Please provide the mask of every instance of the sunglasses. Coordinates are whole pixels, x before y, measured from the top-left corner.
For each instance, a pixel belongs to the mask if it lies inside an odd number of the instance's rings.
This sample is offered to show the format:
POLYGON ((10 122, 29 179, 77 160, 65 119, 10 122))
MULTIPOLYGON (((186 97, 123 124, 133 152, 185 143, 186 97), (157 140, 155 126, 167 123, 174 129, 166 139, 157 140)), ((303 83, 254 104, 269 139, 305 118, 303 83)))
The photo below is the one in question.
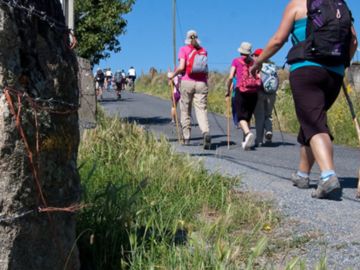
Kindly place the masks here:
POLYGON ((195 35, 193 35, 189 37, 191 38, 189 39, 197 39, 199 37, 195 35))

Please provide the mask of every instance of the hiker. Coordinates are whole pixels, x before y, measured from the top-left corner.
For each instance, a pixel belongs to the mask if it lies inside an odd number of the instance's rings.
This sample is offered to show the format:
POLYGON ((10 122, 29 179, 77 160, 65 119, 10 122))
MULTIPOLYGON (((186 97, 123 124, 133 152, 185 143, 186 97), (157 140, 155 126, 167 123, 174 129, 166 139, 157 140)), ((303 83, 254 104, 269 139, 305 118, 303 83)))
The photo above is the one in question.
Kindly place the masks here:
MULTIPOLYGON (((255 120, 256 136, 255 143, 255 147, 261 147, 264 143, 264 136, 265 138, 265 144, 269 144, 272 143, 273 130, 272 119, 272 113, 274 105, 276 98, 276 91, 278 87, 278 79, 275 65, 267 63, 265 67, 264 63, 260 76, 263 83, 261 88, 258 92, 258 98, 254 113, 255 120), (269 82, 269 84, 266 84, 270 78, 271 74, 266 73, 268 69, 274 72, 274 76, 273 81, 269 82)), ((256 60, 258 56, 262 53, 262 49, 256 49, 252 55, 253 59, 256 60)))
POLYGON ((344 1, 338 0, 329 2, 327 1, 299 0, 292 0, 286 7, 280 26, 258 58, 251 69, 252 74, 259 72, 263 63, 277 52, 284 44, 291 33, 293 46, 287 57, 287 61, 290 65, 290 84, 295 106, 296 115, 300 124, 298 139, 300 146, 300 159, 297 172, 292 175, 291 179, 294 185, 300 188, 309 188, 309 175, 315 160, 319 166, 321 173, 317 188, 311 195, 315 198, 324 198, 341 189, 340 184, 335 172, 333 156, 332 136, 327 124, 327 112, 337 98, 342 84, 345 68, 350 62, 355 53, 357 46, 356 32, 352 24, 352 19, 344 1), (314 46, 304 46, 312 41, 306 38, 307 33, 323 46, 314 46), (328 48, 334 48, 334 44, 330 45, 326 41, 336 39, 336 52, 328 48), (326 4, 338 4, 335 10, 333 5, 326 6, 326 4), (315 15, 311 17, 307 17, 308 12, 315 15), (323 24, 324 20, 332 23, 323 24), (310 47, 310 51, 305 49, 310 47))
POLYGON ((131 66, 128 71, 128 77, 130 81, 130 91, 135 91, 135 85, 136 75, 136 71, 134 67, 132 66, 131 66))
POLYGON ((121 95, 122 85, 123 78, 120 70, 117 70, 114 75, 113 80, 114 86, 115 84, 115 91, 118 99, 121 99, 121 95))
POLYGON ((181 75, 179 74, 173 78, 173 89, 171 99, 172 104, 171 109, 171 123, 174 124, 176 123, 176 113, 177 105, 179 101, 181 96, 180 91, 181 79, 181 75))
POLYGON ((126 80, 126 74, 123 68, 121 71, 122 82, 121 83, 121 90, 125 90, 126 80))
POLYGON ((109 92, 111 90, 112 74, 111 68, 107 68, 105 72, 105 90, 106 88, 109 92))
POLYGON ((181 47, 178 54, 179 64, 175 71, 176 72, 168 72, 168 78, 171 80, 175 78, 178 74, 182 74, 181 84, 180 88, 181 96, 180 103, 181 123, 184 141, 184 145, 190 145, 191 131, 191 115, 192 103, 194 102, 195 111, 199 126, 203 136, 203 145, 204 149, 211 149, 211 137, 209 131, 209 124, 207 112, 208 94, 208 77, 207 52, 204 48, 200 46, 200 41, 198 38, 197 32, 193 30, 189 30, 186 35, 185 46, 181 47))
POLYGON ((234 125, 238 128, 238 122, 239 122, 236 111, 236 102, 235 97, 236 81, 236 77, 234 77, 232 81, 231 90, 230 97, 231 95, 231 109, 233 120, 234 125))
POLYGON ((102 100, 103 96, 102 97, 103 93, 104 86, 105 76, 101 68, 98 68, 96 72, 94 78, 95 76, 95 84, 96 96, 102 100))
POLYGON ((251 56, 252 45, 248 42, 242 42, 238 50, 240 57, 235 58, 232 62, 229 75, 227 82, 227 91, 225 95, 227 99, 230 95, 233 78, 236 77, 235 100, 236 115, 238 122, 237 124, 243 132, 243 137, 242 148, 245 150, 249 150, 254 142, 254 134, 250 130, 250 121, 255 109, 257 98, 257 93, 261 86, 261 81, 259 75, 255 77, 251 76, 249 69, 253 65, 253 60, 251 56))

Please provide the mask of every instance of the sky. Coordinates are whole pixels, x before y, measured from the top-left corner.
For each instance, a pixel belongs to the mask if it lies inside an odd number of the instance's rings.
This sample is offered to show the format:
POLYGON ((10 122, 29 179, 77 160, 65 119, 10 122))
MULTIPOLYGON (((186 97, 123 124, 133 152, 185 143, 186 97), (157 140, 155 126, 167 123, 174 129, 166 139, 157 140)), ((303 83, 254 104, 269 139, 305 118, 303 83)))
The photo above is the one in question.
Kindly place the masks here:
MULTIPOLYGON (((289 0, 180 0, 176 0, 176 54, 184 42, 187 31, 191 29, 196 30, 203 46, 208 50, 208 58, 209 70, 222 72, 229 70, 232 59, 238 56, 237 49, 244 40, 253 44, 253 49, 264 47, 270 38, 276 31, 280 22, 285 8, 289 0)), ((124 16, 128 23, 126 33, 118 37, 122 49, 118 54, 111 53, 111 57, 101 61, 98 67, 104 68, 109 67, 114 71, 120 69, 128 70, 130 66, 134 66, 138 74, 147 73, 151 67, 155 67, 158 71, 166 71, 174 68, 173 47, 173 0, 136 0, 133 10, 128 14, 124 16)), ((348 5, 352 11, 358 36, 360 36, 360 0, 346 0, 348 5)), ((279 67, 284 64, 287 52, 291 46, 289 40, 283 47, 272 59, 279 67)), ((353 59, 359 60, 360 52, 353 59)))

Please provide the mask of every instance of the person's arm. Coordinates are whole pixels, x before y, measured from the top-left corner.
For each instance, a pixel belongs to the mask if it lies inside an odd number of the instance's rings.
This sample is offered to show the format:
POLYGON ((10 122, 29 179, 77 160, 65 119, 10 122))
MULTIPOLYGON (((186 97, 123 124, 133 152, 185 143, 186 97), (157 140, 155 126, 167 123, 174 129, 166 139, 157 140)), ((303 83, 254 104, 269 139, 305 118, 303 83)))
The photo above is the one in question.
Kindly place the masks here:
POLYGON ((350 46, 350 61, 353 58, 356 52, 358 45, 357 35, 355 29, 353 25, 351 29, 352 35, 350 46))
POLYGON ((233 66, 232 65, 230 71, 226 86, 227 88, 227 90, 225 94, 225 97, 228 97, 230 95, 232 87, 233 81, 233 79, 235 75, 236 68, 233 66))
POLYGON ((180 58, 178 67, 176 69, 174 72, 168 72, 168 78, 171 80, 179 74, 182 74, 185 70, 185 60, 184 58, 180 58))
POLYGON ((287 41, 293 27, 293 23, 295 20, 297 9, 297 5, 295 1, 291 1, 286 8, 284 12, 283 17, 279 26, 276 32, 269 41, 265 48, 258 58, 255 61, 251 68, 250 67, 250 72, 254 75, 261 69, 261 65, 281 49, 285 42, 287 41))

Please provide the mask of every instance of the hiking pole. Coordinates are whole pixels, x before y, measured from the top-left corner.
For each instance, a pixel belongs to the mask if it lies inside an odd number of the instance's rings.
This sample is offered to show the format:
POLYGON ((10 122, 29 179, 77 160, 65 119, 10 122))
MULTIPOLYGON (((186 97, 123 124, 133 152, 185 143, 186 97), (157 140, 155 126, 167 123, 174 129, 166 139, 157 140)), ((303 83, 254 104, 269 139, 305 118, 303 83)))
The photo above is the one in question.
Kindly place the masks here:
POLYGON ((226 111, 227 115, 227 146, 229 150, 230 148, 230 96, 227 96, 226 99, 227 109, 227 113, 226 111))
POLYGON ((177 107, 173 91, 174 89, 174 84, 172 80, 170 80, 170 84, 169 84, 171 95, 172 104, 172 108, 174 108, 175 117, 176 129, 177 136, 179 144, 181 143, 180 133, 179 130, 179 126, 177 112, 177 107))
POLYGON ((352 118, 353 121, 355 126, 358 137, 358 138, 360 144, 360 127, 358 121, 356 117, 355 111, 353 105, 353 104, 349 95, 345 82, 343 82, 342 88, 347 101, 352 118))
POLYGON ((284 144, 284 138, 280 123, 279 119, 275 105, 274 103, 274 108, 273 106, 274 111, 277 121, 279 129, 281 136, 283 146, 284 144))
MULTIPOLYGON (((349 92, 344 81, 343 81, 342 85, 343 91, 347 101, 349 108, 355 127, 358 137, 359 143, 360 145, 360 127, 358 121, 356 117, 355 111, 350 97, 348 92, 349 92)), ((359 167, 358 177, 357 196, 359 199, 360 197, 360 169, 359 167)))

